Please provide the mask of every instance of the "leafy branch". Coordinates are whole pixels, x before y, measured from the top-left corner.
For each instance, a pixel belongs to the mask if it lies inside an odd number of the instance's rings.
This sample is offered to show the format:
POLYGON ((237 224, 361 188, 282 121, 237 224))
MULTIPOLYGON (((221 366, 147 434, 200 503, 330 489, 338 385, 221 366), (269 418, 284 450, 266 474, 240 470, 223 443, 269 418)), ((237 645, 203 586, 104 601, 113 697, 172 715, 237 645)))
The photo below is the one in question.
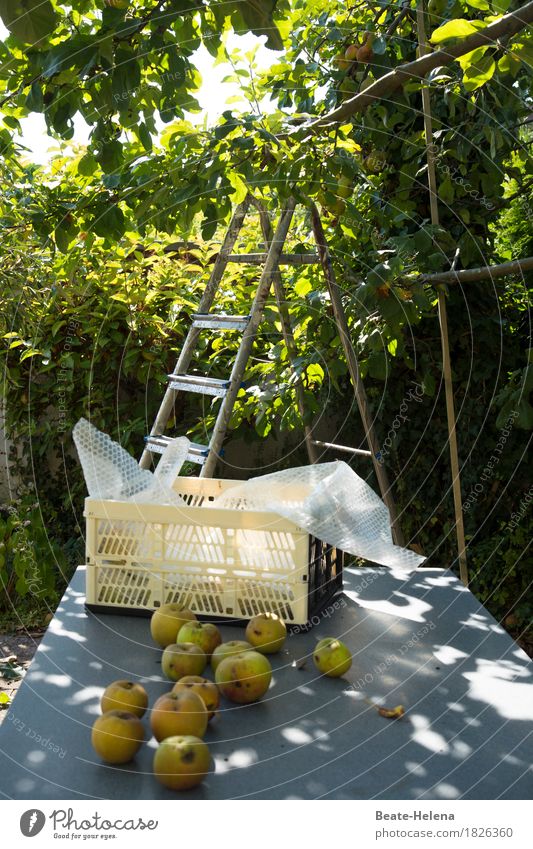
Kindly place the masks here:
POLYGON ((524 29, 533 22, 533 2, 529 2, 521 8, 504 16, 499 20, 465 38, 458 43, 425 55, 397 67, 377 80, 370 86, 327 114, 311 122, 308 126, 313 130, 321 131, 333 124, 346 121, 354 115, 359 113, 375 102, 389 96, 411 79, 421 80, 433 69, 451 64, 458 58, 478 48, 494 43, 504 36, 511 37, 524 29))

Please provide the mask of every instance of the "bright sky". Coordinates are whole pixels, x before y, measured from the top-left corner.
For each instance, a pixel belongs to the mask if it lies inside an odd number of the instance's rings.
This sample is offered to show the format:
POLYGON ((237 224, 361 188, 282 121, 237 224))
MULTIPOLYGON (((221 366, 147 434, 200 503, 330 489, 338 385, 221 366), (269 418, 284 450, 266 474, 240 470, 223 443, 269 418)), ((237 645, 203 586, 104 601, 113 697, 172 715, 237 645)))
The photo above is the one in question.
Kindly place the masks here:
MULTIPOLYGON (((202 123, 207 115, 208 125, 212 124, 228 108, 236 111, 248 109, 246 101, 227 104, 227 99, 240 93, 237 84, 221 82, 233 70, 229 64, 214 65, 214 59, 202 45, 192 57, 195 65, 202 75, 203 84, 196 98, 204 111, 187 116, 192 123, 202 123)), ((47 135, 43 114, 32 113, 20 121, 24 131, 19 141, 29 150, 27 156, 34 162, 44 165, 59 148, 59 143, 47 135)), ((227 44, 229 51, 238 50, 241 55, 258 46, 255 63, 261 70, 266 69, 277 60, 279 54, 264 47, 265 37, 258 38, 251 33, 241 36, 230 34, 227 44)), ((78 113, 74 119, 75 132, 72 143, 87 144, 91 128, 78 113)), ((8 33, 0 20, 0 39, 4 39, 8 33)), ((157 121, 162 130, 165 126, 161 121, 157 121)))

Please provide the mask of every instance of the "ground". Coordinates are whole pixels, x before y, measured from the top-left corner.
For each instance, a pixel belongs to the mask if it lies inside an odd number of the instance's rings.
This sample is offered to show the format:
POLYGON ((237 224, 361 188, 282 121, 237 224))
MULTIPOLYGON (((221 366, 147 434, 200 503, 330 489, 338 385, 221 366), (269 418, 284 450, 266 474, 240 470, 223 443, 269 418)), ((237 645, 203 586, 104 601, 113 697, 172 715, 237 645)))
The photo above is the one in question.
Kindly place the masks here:
MULTIPOLYGON (((17 665, 24 669, 28 668, 35 652, 44 633, 44 630, 29 632, 23 629, 13 634, 0 634, 0 663, 4 660, 10 657, 15 656, 17 660, 17 665)), ((6 680, 3 676, 0 675, 0 694, 5 693, 9 698, 12 701, 20 685, 22 679, 15 680, 11 679, 6 680)), ((0 709, 0 725, 7 714, 7 709, 0 709)))

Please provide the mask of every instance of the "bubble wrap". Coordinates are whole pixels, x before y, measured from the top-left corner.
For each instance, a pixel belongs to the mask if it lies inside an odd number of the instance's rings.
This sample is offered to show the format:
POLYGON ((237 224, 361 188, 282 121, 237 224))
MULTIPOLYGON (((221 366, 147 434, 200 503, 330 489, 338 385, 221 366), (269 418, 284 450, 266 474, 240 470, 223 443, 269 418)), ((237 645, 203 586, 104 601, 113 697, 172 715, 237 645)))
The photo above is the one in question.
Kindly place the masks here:
POLYGON ((156 503, 183 506, 184 500, 171 488, 186 458, 190 444, 188 438, 182 437, 172 440, 166 448, 154 473, 140 468, 136 460, 123 448, 106 434, 97 429, 82 417, 73 428, 73 436, 82 467, 88 491, 91 497, 103 500, 116 500, 140 503, 156 503))
POLYGON ((393 544, 388 510, 376 493, 344 462, 338 461, 292 469, 254 478, 230 489, 206 506, 272 511, 290 520, 325 542, 346 552, 380 564, 409 571, 414 569, 426 559, 409 550, 393 544))

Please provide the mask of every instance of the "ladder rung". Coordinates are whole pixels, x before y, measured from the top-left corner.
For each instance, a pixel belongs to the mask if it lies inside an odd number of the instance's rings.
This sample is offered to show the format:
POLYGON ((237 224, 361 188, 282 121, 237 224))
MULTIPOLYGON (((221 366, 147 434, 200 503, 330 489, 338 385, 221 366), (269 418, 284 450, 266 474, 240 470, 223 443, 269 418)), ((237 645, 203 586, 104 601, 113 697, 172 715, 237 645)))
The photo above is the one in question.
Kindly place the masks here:
POLYGON ((226 394, 230 383, 230 380, 223 380, 200 376, 192 375, 169 374, 168 377, 171 384, 171 388, 177 391, 181 390, 222 397, 226 394))
MULTIPOLYGON (((278 265, 300 265, 317 264, 321 261, 316 253, 309 253, 307 254, 281 254, 278 265)), ((231 254, 228 258, 228 262, 237 263, 244 263, 254 265, 261 265, 265 263, 267 258, 267 253, 254 253, 252 254, 231 254)))
POLYGON ((193 327, 222 330, 244 330, 249 321, 250 316, 223 315, 221 314, 193 314, 193 327))
MULTIPOLYGON (((203 465, 209 453, 209 447, 195 443, 190 443, 189 450, 187 457, 187 461, 197 463, 203 465)), ((146 447, 153 453, 162 454, 167 446, 171 442, 171 438, 166 436, 145 436, 146 447)))
POLYGON ((331 443, 319 441, 320 440, 312 440, 313 444, 325 448, 335 450, 340 452, 359 455, 371 457, 372 455, 370 451, 361 449, 358 449, 331 443))

